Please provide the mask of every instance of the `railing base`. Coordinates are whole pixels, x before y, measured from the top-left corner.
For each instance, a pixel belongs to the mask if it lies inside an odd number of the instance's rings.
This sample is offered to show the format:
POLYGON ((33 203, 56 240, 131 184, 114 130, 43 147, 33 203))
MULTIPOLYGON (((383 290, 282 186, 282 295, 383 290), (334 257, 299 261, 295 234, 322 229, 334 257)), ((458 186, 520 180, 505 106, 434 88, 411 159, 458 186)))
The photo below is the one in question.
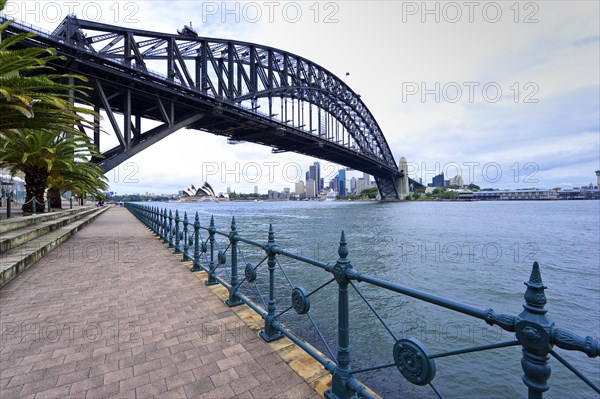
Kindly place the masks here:
POLYGON ((203 283, 207 286, 211 286, 219 284, 218 281, 212 281, 208 280, 203 283))
POLYGON ((230 298, 225 301, 225 303, 230 307, 235 307, 244 304, 244 302, 237 298, 233 299, 230 298))
POLYGON ((265 330, 261 330, 259 334, 260 338, 261 338, 266 342, 268 343, 276 341, 283 338, 284 336, 280 331, 276 331, 276 332, 271 334, 267 334, 265 330))

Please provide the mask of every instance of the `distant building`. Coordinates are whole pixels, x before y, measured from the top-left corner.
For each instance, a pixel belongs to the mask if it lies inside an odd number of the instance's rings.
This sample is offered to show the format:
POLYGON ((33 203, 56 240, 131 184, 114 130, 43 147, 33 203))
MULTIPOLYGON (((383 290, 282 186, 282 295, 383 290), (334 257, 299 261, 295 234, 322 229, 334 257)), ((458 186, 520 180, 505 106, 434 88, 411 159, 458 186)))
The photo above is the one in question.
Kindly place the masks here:
POLYGON ((226 192, 228 193, 226 194, 231 194, 231 187, 227 187, 226 192))
POLYGON ((338 191, 340 196, 345 196, 347 195, 346 190, 346 173, 345 169, 340 169, 338 173, 338 181, 339 187, 338 191))
POLYGON ((201 188, 197 188, 192 184, 190 187, 183 191, 181 195, 182 200, 186 201, 202 199, 209 198, 216 198, 215 192, 208 182, 205 182, 201 188))
POLYGON ((442 173, 434 177, 433 178, 430 187, 443 187, 444 185, 444 174, 442 173))
POLYGON ((357 181, 356 177, 352 177, 350 180, 350 193, 355 194, 357 193, 357 181))
POLYGON ((597 177, 597 184, 596 184, 599 189, 600 189, 600 170, 596 170, 595 173, 597 177))
POLYGON ((459 187, 459 188, 464 186, 464 181, 461 175, 456 175, 456 176, 450 179, 449 180, 449 186, 455 186, 459 187))
POLYGON ((254 194, 258 194, 258 186, 255 185, 254 188, 254 194))
POLYGON ((339 188, 339 178, 337 175, 330 181, 329 186, 329 188, 334 191, 337 192, 338 192, 339 188))
POLYGON ((366 189, 370 188, 371 187, 370 182, 370 177, 367 173, 363 173, 363 177, 357 179, 356 182, 356 194, 359 194, 366 189))
POLYGON ((551 190, 528 189, 526 190, 505 190, 481 191, 473 193, 474 199, 483 200, 548 200, 559 199, 558 192, 551 190))
POLYGON ((315 180, 309 179, 306 183, 306 197, 309 198, 315 198, 317 197, 317 193, 316 182, 315 180))
POLYGON ((298 198, 304 198, 305 196, 305 186, 304 182, 300 180, 301 181, 296 182, 295 185, 295 193, 298 198))

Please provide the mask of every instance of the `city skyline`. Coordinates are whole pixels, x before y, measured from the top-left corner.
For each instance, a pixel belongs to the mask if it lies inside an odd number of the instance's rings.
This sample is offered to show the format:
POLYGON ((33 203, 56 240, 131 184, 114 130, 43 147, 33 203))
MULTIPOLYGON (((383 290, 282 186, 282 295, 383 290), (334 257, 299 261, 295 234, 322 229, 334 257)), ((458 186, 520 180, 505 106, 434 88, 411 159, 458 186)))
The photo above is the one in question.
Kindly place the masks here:
MULTIPOLYGON (((71 10, 81 18, 128 27, 174 33, 190 20, 200 36, 240 39, 281 48, 310 59, 336 74, 360 95, 381 126, 397 162, 404 156, 409 162, 409 176, 427 182, 440 172, 452 177, 457 167, 466 184, 511 188, 580 186, 594 180, 593 172, 599 168, 600 141, 599 136, 599 6, 597 2, 531 2, 513 8, 512 3, 478 2, 470 10, 460 3, 452 10, 441 2, 328 2, 309 9, 312 4, 273 2, 278 6, 269 11, 263 3, 255 3, 262 15, 253 19, 247 3, 230 3, 178 1, 96 2, 83 1, 69 8, 60 2, 57 8, 45 8, 43 2, 7 2, 6 14, 52 31, 71 10), (282 12, 298 5, 300 18, 282 12), (169 9, 169 17, 156 13, 157 9, 169 9), (365 57, 355 57, 357 51, 366 51, 365 57), (373 62, 378 55, 384 62, 373 62)), ((224 192, 228 186, 244 192, 252 192, 255 185, 281 190, 305 174, 316 159, 294 153, 272 154, 269 148, 247 143, 230 146, 224 138, 184 128, 106 173, 113 192, 174 192, 191 183, 209 179, 215 190, 224 192)), ((329 163, 320 161, 325 176, 329 163)))

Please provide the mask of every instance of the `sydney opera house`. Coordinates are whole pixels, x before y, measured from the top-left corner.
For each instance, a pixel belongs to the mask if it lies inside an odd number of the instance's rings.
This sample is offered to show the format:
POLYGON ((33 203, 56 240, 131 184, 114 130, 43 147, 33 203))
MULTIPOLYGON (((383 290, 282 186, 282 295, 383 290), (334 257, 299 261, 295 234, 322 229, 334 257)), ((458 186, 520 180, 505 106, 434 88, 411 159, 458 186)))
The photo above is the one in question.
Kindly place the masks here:
POLYGON ((213 189, 208 182, 205 182, 202 187, 196 188, 193 184, 187 189, 183 190, 183 194, 181 198, 182 201, 218 201, 213 189))

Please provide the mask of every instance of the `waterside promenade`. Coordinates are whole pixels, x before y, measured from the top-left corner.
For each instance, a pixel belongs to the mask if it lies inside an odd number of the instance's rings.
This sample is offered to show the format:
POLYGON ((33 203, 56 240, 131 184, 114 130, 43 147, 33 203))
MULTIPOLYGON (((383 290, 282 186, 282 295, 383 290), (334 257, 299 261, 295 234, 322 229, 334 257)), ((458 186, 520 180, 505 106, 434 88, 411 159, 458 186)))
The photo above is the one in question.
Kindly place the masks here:
MULTIPOLYGON (((293 364, 292 354, 300 352, 286 340, 268 344, 258 337, 259 320, 252 329, 252 320, 243 307, 229 308, 222 302, 217 288, 208 288, 145 227, 126 208, 113 208, 58 247, 0 290, 0 398, 151 398, 321 398, 314 389, 287 364, 293 364)), ((313 386, 320 387, 319 373, 307 362, 306 373, 313 378, 313 386)))

